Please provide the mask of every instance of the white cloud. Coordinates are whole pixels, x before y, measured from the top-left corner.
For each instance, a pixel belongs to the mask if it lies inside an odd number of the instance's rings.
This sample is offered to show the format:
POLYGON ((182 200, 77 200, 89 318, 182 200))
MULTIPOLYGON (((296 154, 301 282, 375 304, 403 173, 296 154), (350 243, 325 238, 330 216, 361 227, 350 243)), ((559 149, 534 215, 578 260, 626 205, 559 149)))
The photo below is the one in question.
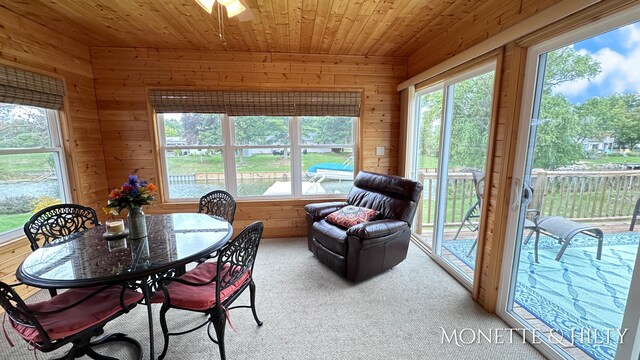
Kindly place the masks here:
POLYGON ((636 23, 625 26, 619 29, 620 34, 627 39, 623 43, 627 48, 632 49, 636 47, 640 41, 640 24, 636 23))
POLYGON ((593 53, 581 48, 578 53, 589 55, 593 57, 600 63, 601 71, 592 81, 580 80, 574 82, 561 84, 555 88, 555 90, 569 97, 574 97, 584 92, 589 92, 589 94, 603 97, 615 93, 624 93, 640 91, 640 25, 633 24, 617 30, 620 43, 624 44, 627 51, 620 52, 613 50, 609 47, 604 47, 593 53))

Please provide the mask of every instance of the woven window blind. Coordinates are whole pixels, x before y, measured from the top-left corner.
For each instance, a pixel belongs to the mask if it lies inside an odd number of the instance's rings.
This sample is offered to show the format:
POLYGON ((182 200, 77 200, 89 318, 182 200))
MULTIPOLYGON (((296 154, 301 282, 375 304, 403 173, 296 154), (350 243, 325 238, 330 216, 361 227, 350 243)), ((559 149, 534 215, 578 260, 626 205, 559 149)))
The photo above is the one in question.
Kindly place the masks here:
POLYGON ((152 90, 149 95, 151 104, 157 113, 178 113, 182 112, 209 113, 225 113, 231 116, 258 116, 262 115, 277 116, 343 116, 356 117, 360 115, 361 94, 357 92, 264 92, 242 91, 188 91, 166 90, 152 90))
POLYGON ((63 81, 59 79, 27 71, 6 66, 0 64, 0 102, 42 107, 53 109, 60 109, 63 104, 64 94, 65 94, 63 81))

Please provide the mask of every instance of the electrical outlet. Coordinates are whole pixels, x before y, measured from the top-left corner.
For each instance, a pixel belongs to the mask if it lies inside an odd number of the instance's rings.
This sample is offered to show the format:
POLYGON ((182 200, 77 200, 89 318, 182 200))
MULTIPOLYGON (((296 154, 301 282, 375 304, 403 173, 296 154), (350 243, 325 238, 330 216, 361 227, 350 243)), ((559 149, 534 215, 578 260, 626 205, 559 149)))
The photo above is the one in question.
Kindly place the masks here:
POLYGON ((379 156, 383 156, 385 152, 385 147, 381 146, 377 146, 379 147, 376 147, 376 155, 379 156))

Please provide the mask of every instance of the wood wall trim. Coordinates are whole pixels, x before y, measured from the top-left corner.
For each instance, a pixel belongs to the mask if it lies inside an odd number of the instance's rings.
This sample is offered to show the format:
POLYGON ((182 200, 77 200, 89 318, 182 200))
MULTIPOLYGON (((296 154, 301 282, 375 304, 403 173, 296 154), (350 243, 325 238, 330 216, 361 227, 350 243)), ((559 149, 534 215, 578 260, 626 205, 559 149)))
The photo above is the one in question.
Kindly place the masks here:
MULTIPOLYGON (((399 112, 400 106, 396 85, 406 78, 406 58, 233 52, 219 52, 203 50, 181 50, 142 48, 91 48, 101 132, 105 143, 104 150, 108 182, 111 187, 119 186, 129 174, 134 173, 147 180, 157 183, 161 182, 155 117, 148 103, 148 90, 162 88, 248 90, 354 90, 362 92, 362 103, 358 134, 357 164, 358 169, 390 174, 398 174, 398 162, 400 130, 399 112), (386 146, 385 156, 375 156, 375 146, 386 146)), ((234 225, 243 226, 265 214, 265 237, 305 236, 306 229, 304 205, 321 199, 304 199, 299 201, 284 200, 275 202, 239 201, 239 209, 234 225)), ((198 207, 191 204, 161 202, 145 211, 194 211, 198 207)))
MULTIPOLYGON (((539 12, 532 16, 526 17, 512 26, 465 50, 448 59, 430 67, 398 85, 398 91, 410 86, 427 80, 447 70, 465 63, 477 57, 546 26, 596 3, 602 0, 572 0, 570 1, 562 1, 539 12)), ((420 60, 428 55, 435 46, 432 42, 437 42, 438 38, 409 57, 410 74, 415 74, 420 66, 420 60)), ((447 42, 447 39, 442 39, 443 44, 447 42)))
MULTIPOLYGON (((484 265, 485 251, 486 238, 489 215, 488 207, 491 191, 487 191, 487 183, 492 187, 496 162, 495 159, 496 145, 495 143, 498 136, 498 111, 500 100, 500 92, 503 75, 504 50, 501 48, 491 56, 491 61, 495 61, 495 68, 494 87, 492 97, 492 108, 490 122, 490 127, 487 152, 487 157, 485 165, 484 179, 485 189, 482 195, 482 207, 479 221, 477 247, 476 264, 480 264, 484 265)), ((476 266, 474 272, 474 280, 472 294, 473 299, 477 301, 480 293, 480 285, 485 277, 490 273, 482 266, 476 266)))

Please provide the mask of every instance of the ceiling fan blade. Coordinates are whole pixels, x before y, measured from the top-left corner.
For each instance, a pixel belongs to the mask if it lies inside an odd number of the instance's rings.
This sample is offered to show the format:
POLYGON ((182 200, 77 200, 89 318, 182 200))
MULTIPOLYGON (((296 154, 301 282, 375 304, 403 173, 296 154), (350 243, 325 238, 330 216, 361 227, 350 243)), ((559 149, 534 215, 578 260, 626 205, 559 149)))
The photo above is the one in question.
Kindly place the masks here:
POLYGON ((245 10, 236 16, 239 21, 244 22, 254 20, 255 16, 251 9, 247 4, 245 0, 240 0, 240 1, 245 8, 245 10))

